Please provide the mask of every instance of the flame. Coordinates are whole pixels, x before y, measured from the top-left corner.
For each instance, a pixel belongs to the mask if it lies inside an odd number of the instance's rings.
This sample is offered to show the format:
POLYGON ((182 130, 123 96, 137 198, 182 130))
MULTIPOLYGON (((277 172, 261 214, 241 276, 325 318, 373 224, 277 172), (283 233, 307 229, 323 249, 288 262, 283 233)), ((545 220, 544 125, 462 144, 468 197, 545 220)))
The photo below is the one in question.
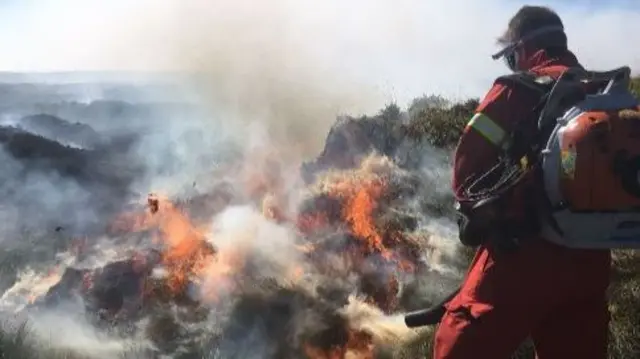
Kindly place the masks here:
POLYGON ((215 251, 209 244, 204 233, 195 226, 184 213, 168 200, 150 196, 149 200, 151 211, 155 216, 157 226, 160 232, 160 238, 166 247, 162 253, 162 263, 168 270, 167 284, 172 291, 176 293, 184 291, 191 278, 202 273, 206 266, 213 261, 215 251))
MULTIPOLYGON (((42 289, 49 288, 53 286, 60 281, 64 272, 64 266, 56 265, 48 271, 46 275, 41 279, 37 282, 36 286, 38 289, 42 289)), ((38 290, 32 294, 28 295, 27 301, 32 304, 40 297, 37 293, 43 290, 38 290)))
POLYGON ((167 271, 166 284, 169 290, 175 294, 183 293, 191 281, 198 279, 215 260, 216 252, 208 241, 204 231, 196 225, 173 203, 165 197, 154 194, 150 194, 147 199, 147 211, 143 213, 128 213, 118 217, 110 228, 117 230, 124 230, 132 232, 144 231, 152 229, 157 229, 155 241, 163 245, 161 253, 161 263, 167 271))
POLYGON ((329 348, 322 348, 306 343, 303 346, 304 354, 310 359, 374 359, 374 346, 372 336, 366 332, 349 329, 347 332, 347 337, 344 345, 336 345, 329 348))
POLYGON ((396 252, 387 245, 391 243, 396 244, 401 241, 397 232, 387 231, 376 223, 376 212, 379 208, 381 197, 388 191, 388 184, 384 178, 374 176, 370 178, 347 178, 332 184, 329 189, 330 195, 343 200, 343 205, 341 211, 342 220, 349 226, 349 232, 359 243, 356 253, 352 252, 356 261, 372 254, 377 254, 387 261, 396 261, 400 270, 412 270, 412 265, 401 258, 400 254, 396 252))
POLYGON ((208 303, 217 302, 220 298, 220 292, 231 292, 234 288, 233 276, 239 268, 244 265, 244 254, 239 251, 226 250, 226 251, 218 252, 214 260, 209 260, 201 270, 201 274, 195 282, 201 288, 200 293, 201 300, 208 303))
POLYGON ((355 193, 351 192, 349 197, 343 210, 343 215, 345 219, 350 226, 352 234, 365 241, 365 248, 368 253, 376 252, 382 254, 386 259, 390 258, 390 252, 384 247, 382 235, 378 231, 374 223, 373 214, 377 207, 378 200, 386 187, 382 181, 377 180, 361 184, 361 187, 355 189, 355 193))
MULTIPOLYGON (((362 169, 357 173, 338 172, 324 178, 320 184, 320 192, 327 194, 341 203, 339 216, 342 223, 347 226, 348 240, 345 250, 338 254, 352 271, 360 274, 362 282, 361 286, 366 302, 374 304, 388 314, 397 307, 399 288, 398 272, 411 272, 415 270, 417 256, 405 247, 412 242, 412 238, 404 234, 401 228, 386 228, 379 219, 380 205, 390 190, 389 177, 368 169, 362 169), (370 258, 383 261, 388 269, 388 273, 376 273, 370 278, 362 273, 372 272, 368 269, 372 264, 370 258)), ((299 221, 298 227, 309 232, 316 230, 327 223, 331 214, 320 212, 305 215, 299 221)), ((332 268, 324 268, 324 270, 331 272, 332 268)), ((376 268, 373 272, 380 272, 376 268)))
MULTIPOLYGON (((288 212, 287 187, 283 180, 282 168, 271 152, 262 156, 261 166, 251 166, 245 163, 240 170, 244 176, 239 183, 265 218, 280 225, 293 227, 298 233, 301 241, 295 244, 296 248, 307 257, 314 270, 329 274, 344 275, 343 271, 359 274, 359 289, 365 302, 373 304, 387 314, 397 308, 400 283, 396 272, 414 270, 415 257, 407 256, 403 244, 412 240, 399 229, 386 228, 380 220, 381 206, 392 188, 388 177, 374 171, 362 170, 354 175, 340 174, 323 180, 321 193, 331 199, 328 206, 319 205, 312 210, 296 216, 288 212), (324 261, 322 239, 317 235, 327 228, 347 231, 346 246, 326 250, 344 261, 332 269, 332 261, 324 261), (375 268, 371 271, 369 258, 385 262, 384 266, 390 268, 389 273, 381 273, 375 268)), ((167 274, 161 281, 171 294, 178 295, 186 292, 191 284, 196 284, 201 302, 219 302, 223 293, 241 289, 236 280, 248 257, 243 248, 232 247, 214 248, 205 228, 209 223, 197 223, 176 203, 162 196, 149 195, 144 212, 125 213, 112 223, 112 230, 135 232, 151 231, 162 248, 160 261, 167 274)), ((307 343, 303 345, 304 354, 311 359, 345 359, 350 358, 373 359, 373 339, 365 332, 347 329, 342 343, 328 347, 320 347, 307 343)), ((280 279, 282 283, 300 281, 305 278, 306 264, 292 263, 280 279)))
MULTIPOLYGON (((296 216, 289 215, 285 208, 286 198, 282 178, 282 168, 275 153, 265 152, 248 162, 254 163, 257 157, 259 166, 249 166, 245 163, 241 171, 245 176, 242 184, 260 208, 264 217, 276 223, 284 225, 292 224, 302 238, 311 238, 331 223, 330 217, 342 222, 350 236, 346 250, 338 253, 351 272, 363 273, 369 257, 374 255, 404 271, 413 270, 413 262, 405 258, 393 247, 404 240, 401 233, 381 228, 377 220, 379 205, 389 188, 388 178, 373 171, 365 170, 355 176, 341 175, 325 179, 323 192, 340 203, 339 207, 321 208, 296 216)), ((167 271, 166 284, 172 293, 183 293, 190 283, 198 284, 201 289, 202 300, 214 301, 219 299, 215 288, 229 290, 234 287, 232 277, 244 264, 244 253, 225 248, 225 253, 214 250, 205 233, 175 204, 168 199, 157 195, 150 195, 147 199, 147 211, 143 214, 125 214, 114 222, 113 228, 135 231, 157 229, 156 238, 163 246, 161 263, 167 271)), ((368 302, 374 303, 386 311, 392 311, 397 304, 398 280, 394 274, 386 274, 387 279, 374 281, 365 285, 368 302)), ((312 256, 323 247, 312 241, 305 241, 296 245, 299 251, 312 256)), ((294 282, 304 277, 304 268, 292 264, 285 278, 294 282)), ((322 263, 315 263, 319 270, 331 273, 333 269, 322 263)), ((317 262, 322 262, 322 256, 315 256, 317 262)))

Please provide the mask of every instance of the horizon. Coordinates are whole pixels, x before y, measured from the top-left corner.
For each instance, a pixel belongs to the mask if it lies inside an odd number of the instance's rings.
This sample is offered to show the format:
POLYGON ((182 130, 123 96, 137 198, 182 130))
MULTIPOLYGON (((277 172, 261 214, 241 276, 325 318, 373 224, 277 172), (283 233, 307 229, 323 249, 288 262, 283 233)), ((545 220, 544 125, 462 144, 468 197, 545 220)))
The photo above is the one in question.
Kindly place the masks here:
MULTIPOLYGON (((303 82, 318 98, 331 91, 369 108, 378 108, 385 102, 407 103, 413 98, 432 94, 454 99, 480 97, 489 87, 494 78, 507 72, 501 61, 492 61, 489 55, 497 49, 494 40, 517 9, 528 2, 509 0, 487 0, 481 4, 460 0, 440 0, 426 3, 416 0, 380 0, 374 4, 361 0, 346 3, 335 0, 319 4, 306 1, 275 0, 259 4, 246 0, 193 0, 187 3, 176 0, 90 0, 86 1, 74 0, 0 1, 0 17, 6 29, 0 36, 0 77, 60 77, 60 81, 82 76, 133 74, 159 76, 181 74, 211 74, 210 84, 242 93, 247 86, 272 87, 287 87, 295 93, 303 82)), ((629 34, 640 36, 640 3, 627 0, 618 0, 605 3, 587 0, 536 2, 553 7, 564 20, 571 48, 586 67, 601 69, 629 65, 635 75, 640 72, 640 51, 629 34), (625 46, 621 39, 630 39, 631 46, 625 46)))

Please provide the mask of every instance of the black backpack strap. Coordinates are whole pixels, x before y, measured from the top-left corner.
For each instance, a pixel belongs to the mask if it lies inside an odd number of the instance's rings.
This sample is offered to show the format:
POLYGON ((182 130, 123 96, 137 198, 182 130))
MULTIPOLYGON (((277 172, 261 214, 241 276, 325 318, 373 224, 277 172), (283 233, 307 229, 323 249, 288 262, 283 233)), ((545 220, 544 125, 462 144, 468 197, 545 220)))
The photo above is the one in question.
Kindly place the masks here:
POLYGON ((532 72, 524 71, 520 71, 512 74, 501 76, 496 79, 496 82, 502 83, 508 85, 523 86, 541 95, 547 94, 553 86, 556 80, 550 76, 544 75, 540 76, 532 72))
POLYGON ((511 88, 525 89, 538 98, 535 105, 531 108, 530 112, 531 116, 524 117, 516 120, 515 126, 508 136, 507 143, 503 150, 503 158, 511 162, 520 160, 526 153, 529 147, 525 143, 537 140, 531 137, 532 127, 536 126, 539 114, 545 106, 552 89, 556 82, 553 77, 545 75, 541 76, 532 72, 526 71, 522 71, 498 77, 495 81, 511 88))

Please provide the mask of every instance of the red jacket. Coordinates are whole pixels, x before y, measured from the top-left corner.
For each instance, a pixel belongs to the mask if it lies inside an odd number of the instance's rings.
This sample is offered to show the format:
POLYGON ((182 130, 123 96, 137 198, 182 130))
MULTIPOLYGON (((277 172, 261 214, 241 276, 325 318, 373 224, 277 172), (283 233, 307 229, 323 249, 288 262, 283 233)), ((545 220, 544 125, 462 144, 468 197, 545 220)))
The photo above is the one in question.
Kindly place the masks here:
MULTIPOLYGON (((457 146, 454 157, 453 188, 457 200, 463 200, 463 184, 470 178, 487 171, 495 162, 499 153, 499 143, 491 143, 498 141, 503 134, 513 129, 515 122, 524 117, 531 116, 531 109, 538 103, 539 99, 533 97, 528 93, 496 81, 478 106, 473 117, 466 126, 457 146)), ((581 66, 575 56, 570 52, 559 58, 551 58, 542 50, 533 55, 528 61, 532 72, 542 75, 546 75, 556 78, 569 67, 581 66)))
MULTIPOLYGON (((490 238, 482 238, 490 243, 479 245, 458 294, 445 304, 446 311, 438 326, 434 339, 433 357, 438 359, 469 358, 509 358, 516 348, 528 337, 532 338, 540 358, 576 358, 603 359, 607 357, 607 341, 609 316, 606 292, 610 278, 610 250, 569 249, 544 240, 524 240, 518 243, 518 249, 507 255, 491 246, 490 238)), ((495 134, 512 128, 516 120, 531 117, 529 112, 538 101, 531 91, 495 83, 476 110, 476 114, 462 136, 455 152, 453 187, 460 201, 462 193, 461 186, 465 178, 490 167, 499 151, 490 140, 496 140, 495 134)), ((571 52, 558 59, 550 59, 540 51, 529 60, 535 72, 554 77, 569 66, 579 66, 578 62, 571 52)))

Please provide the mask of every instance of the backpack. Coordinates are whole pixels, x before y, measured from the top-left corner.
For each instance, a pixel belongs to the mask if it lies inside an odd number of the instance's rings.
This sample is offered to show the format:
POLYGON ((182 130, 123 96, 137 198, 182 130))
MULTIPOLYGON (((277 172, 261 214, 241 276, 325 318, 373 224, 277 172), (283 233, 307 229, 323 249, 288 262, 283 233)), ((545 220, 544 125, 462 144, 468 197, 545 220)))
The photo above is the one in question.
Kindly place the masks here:
MULTIPOLYGON (((506 205, 509 197, 518 192, 526 196, 527 214, 532 223, 527 230, 541 234, 544 239, 566 247, 601 249, 628 248, 640 248, 640 102, 629 90, 631 71, 627 66, 604 72, 588 71, 581 68, 569 68, 556 79, 524 72, 502 77, 500 81, 509 81, 535 92, 540 100, 533 110, 533 118, 523 119, 517 122, 497 164, 468 187, 466 195, 472 205, 467 215, 471 216, 487 207, 492 208, 492 212, 508 212, 506 205)), ((522 224, 512 225, 516 231, 524 231, 522 224)), ((514 237, 514 233, 508 232, 502 238, 514 237)), ((500 224, 505 228, 509 227, 506 222, 500 224)))

